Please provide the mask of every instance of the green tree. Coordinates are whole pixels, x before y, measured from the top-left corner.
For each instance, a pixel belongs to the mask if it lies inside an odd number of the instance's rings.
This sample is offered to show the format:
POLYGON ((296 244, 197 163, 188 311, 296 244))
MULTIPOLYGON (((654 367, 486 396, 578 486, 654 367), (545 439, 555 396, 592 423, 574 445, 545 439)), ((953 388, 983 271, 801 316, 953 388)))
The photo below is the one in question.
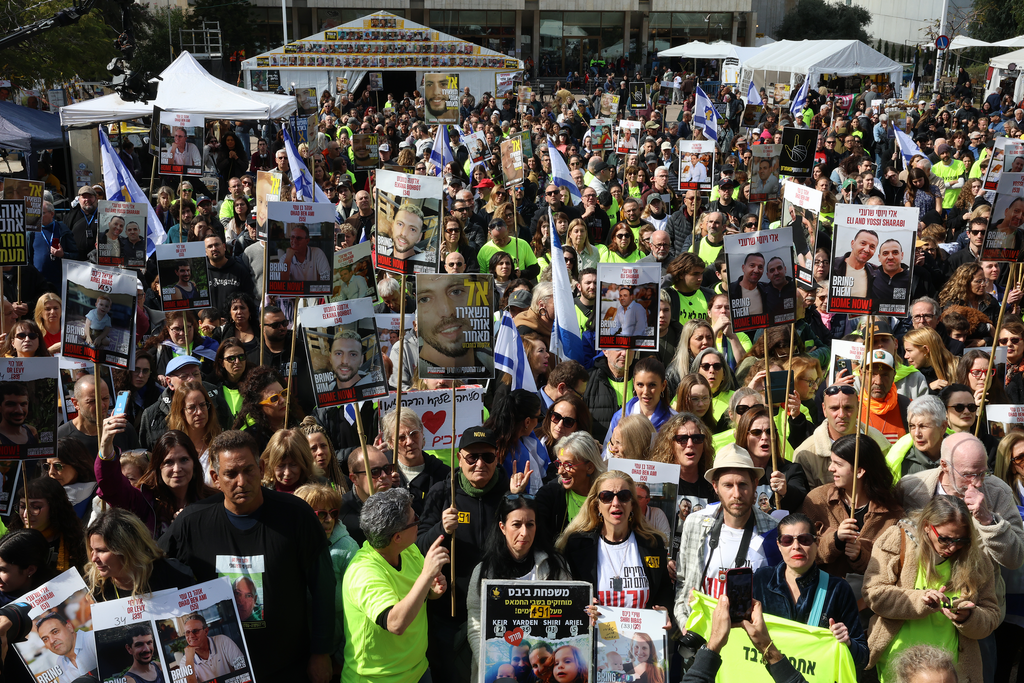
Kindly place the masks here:
POLYGON ((976 0, 974 5, 977 15, 968 32, 970 36, 987 42, 993 42, 1017 36, 1024 32, 1024 4, 1016 0, 976 0))
POLYGON ((135 20, 137 47, 131 66, 133 70, 157 75, 167 67, 180 52, 179 45, 179 30, 185 27, 189 19, 185 11, 177 7, 148 7, 137 3, 133 8, 135 20))
POLYGON ((832 3, 821 0, 800 0, 784 17, 775 32, 778 39, 798 40, 811 39, 851 39, 870 44, 871 40, 865 28, 871 21, 871 15, 865 8, 854 5, 848 6, 840 2, 832 3))

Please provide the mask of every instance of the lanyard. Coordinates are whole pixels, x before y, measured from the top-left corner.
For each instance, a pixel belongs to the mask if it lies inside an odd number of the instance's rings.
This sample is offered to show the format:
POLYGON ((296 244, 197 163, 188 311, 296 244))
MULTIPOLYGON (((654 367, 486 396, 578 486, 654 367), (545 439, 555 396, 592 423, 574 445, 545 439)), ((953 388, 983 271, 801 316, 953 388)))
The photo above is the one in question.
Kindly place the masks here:
MULTIPOLYGON (((708 553, 697 589, 703 588, 710 562, 715 550, 718 546, 722 528, 724 521, 721 505, 716 514, 714 523, 708 536, 708 553)), ((752 509, 744 530, 733 566, 738 568, 746 564, 746 558, 755 525, 754 521, 755 513, 752 509)))

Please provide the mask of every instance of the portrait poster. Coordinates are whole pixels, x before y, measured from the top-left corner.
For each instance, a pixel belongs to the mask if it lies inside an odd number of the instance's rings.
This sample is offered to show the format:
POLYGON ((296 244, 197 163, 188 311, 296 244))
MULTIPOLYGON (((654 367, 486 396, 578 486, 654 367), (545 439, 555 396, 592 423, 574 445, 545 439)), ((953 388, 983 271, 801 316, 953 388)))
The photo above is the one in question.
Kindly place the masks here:
POLYGON ((492 317, 495 300, 492 274, 447 274, 421 274, 416 277, 417 324, 419 351, 419 378, 424 379, 494 379, 493 325, 492 317))
POLYGON ((0 358, 0 459, 42 459, 56 457, 59 365, 57 357, 0 358))
POLYGON ((243 634, 243 611, 253 612, 253 600, 244 596, 254 595, 249 579, 241 578, 234 585, 226 578, 222 577, 182 590, 170 589, 136 598, 128 597, 93 605, 98 680, 107 683, 149 680, 206 682, 236 681, 240 683, 253 680, 251 660, 243 634), (204 659, 197 655, 204 651, 218 654, 204 659))
POLYGON ((528 105, 532 98, 533 90, 532 86, 518 86, 517 91, 518 99, 518 104, 517 109, 519 113, 525 113, 528 105))
POLYGON ((779 157, 781 150, 782 144, 763 144, 750 147, 752 155, 750 178, 750 202, 755 203, 777 198, 782 190, 779 178, 779 157))
POLYGON ((734 330, 738 332, 767 328, 790 323, 796 321, 796 283, 794 278, 792 232, 791 228, 780 228, 774 230, 726 235, 724 251, 727 261, 728 287, 730 314, 734 330))
POLYGON ((828 371, 828 378, 829 386, 835 383, 840 373, 845 369, 848 377, 858 372, 866 346, 862 343, 843 340, 833 340, 831 346, 830 361, 828 371))
POLYGON ((24 199, 15 200, 0 200, 0 265, 28 265, 27 244, 27 234, 25 221, 26 211, 24 199))
POLYGON ((486 142, 484 131, 480 130, 463 137, 463 141, 467 146, 472 165, 474 166, 484 162, 490 160, 491 156, 490 150, 486 142))
POLYGON ((460 120, 459 112, 460 106, 459 73, 425 73, 423 77, 424 107, 424 120, 428 125, 441 124, 458 124, 460 120))
POLYGON ((211 307, 208 264, 203 241, 157 245, 155 251, 159 276, 162 310, 166 312, 211 307))
POLYGON ((787 108, 790 103, 790 99, 792 87, 789 83, 783 83, 769 83, 767 90, 771 104, 777 107, 782 107, 787 108))
POLYGON ((1002 172, 1020 173, 1024 172, 1024 140, 1002 137, 997 137, 994 144, 984 180, 984 190, 989 191, 997 191, 1002 172))
POLYGON ((822 195, 821 191, 795 182, 783 182, 782 225, 792 229, 794 251, 797 258, 797 281, 808 286, 812 285, 812 271, 810 267, 813 263, 822 195))
POLYGON ((785 127, 782 132, 781 148, 779 158, 779 172, 783 175, 795 178, 810 178, 813 168, 818 130, 807 128, 785 127))
POLYGON ((335 83, 336 95, 340 97, 340 96, 349 94, 348 81, 348 77, 339 76, 335 76, 335 83))
POLYGON ((909 313, 914 254, 919 213, 915 208, 837 204, 834 224, 835 236, 831 258, 830 277, 827 307, 829 313, 866 314, 881 314, 905 318, 909 313))
POLYGON ((372 92, 383 91, 383 83, 382 72, 370 72, 368 75, 368 90, 372 92))
MULTIPOLYGON (((61 401, 59 407, 65 422, 73 420, 78 414, 72 400, 75 383, 82 377, 86 375, 92 375, 94 367, 92 363, 73 359, 62 354, 57 357, 59 362, 58 389, 60 393, 61 401)), ((101 378, 107 385, 112 397, 114 384, 111 367, 107 366, 101 373, 101 378)))
POLYGON ((146 223, 149 209, 148 203, 136 202, 121 202, 101 200, 97 203, 99 226, 97 237, 97 256, 99 265, 129 268, 144 268, 146 259, 147 235, 146 223))
POLYGON ((600 299, 600 324, 596 342, 598 349, 627 349, 657 351, 659 344, 659 313, 661 266, 656 263, 599 263, 597 268, 598 292, 600 299))
MULTIPOLYGON (((64 280, 62 322, 62 357, 93 362, 121 369, 134 369, 135 323, 138 278, 134 271, 117 270, 64 260, 64 280)), ((195 242, 202 253, 204 244, 195 242)))
POLYGON ((614 120, 607 118, 595 118, 590 121, 590 129, 591 149, 594 151, 608 151, 612 149, 614 120))
POLYGON ((384 374, 372 301, 369 297, 353 300, 302 308, 299 312, 317 406, 321 408, 361 401, 387 395, 388 390, 384 374))
POLYGON ((522 183, 525 175, 525 157, 521 139, 518 135, 499 142, 503 180, 506 188, 522 183))
POLYGON ((538 678, 542 680, 593 681, 593 636, 589 617, 585 610, 592 600, 591 583, 571 581, 546 581, 540 582, 483 580, 481 587, 481 615, 479 657, 480 683, 489 683, 529 675, 529 647, 543 641, 549 648, 540 664, 538 678))
POLYGON ((635 154, 638 150, 642 127, 641 121, 623 120, 619 122, 618 132, 616 140, 616 154, 635 154))
POLYGON ((981 258, 985 261, 1002 261, 1017 262, 1021 260, 1021 251, 1024 240, 1024 173, 1016 173, 1005 171, 1000 176, 997 191, 985 237, 981 258))
POLYGON ((330 296, 333 291, 334 268, 333 263, 335 242, 334 231, 336 207, 328 202, 312 203, 286 202, 268 202, 268 239, 266 245, 268 251, 267 294, 292 297, 317 296, 330 296))
POLYGON ((201 115, 178 112, 170 112, 160 110, 160 145, 159 174, 164 175, 179 176, 183 175, 196 176, 202 175, 202 158, 201 147, 205 145, 205 118, 201 115))
POLYGON ((368 297, 373 301, 377 301, 376 280, 374 276, 372 257, 372 244, 368 242, 361 242, 350 247, 334 252, 334 272, 332 293, 330 298, 332 302, 351 300, 368 297))
POLYGON ((619 106, 619 96, 609 93, 603 93, 600 99, 599 112, 601 117, 610 118, 615 118, 618 112, 619 106))
POLYGON ((514 83, 516 76, 516 72, 495 72, 495 98, 503 100, 510 96, 514 91, 514 83))
POLYGON ((319 109, 316 87, 295 87, 294 91, 296 99, 296 114, 298 117, 305 118, 317 113, 319 109))
POLYGON ((647 100, 646 83, 642 82, 630 82, 628 85, 629 99, 628 106, 629 110, 633 112, 642 110, 647 107, 647 100))
POLYGON ((21 597, 18 601, 29 604, 28 616, 33 624, 24 641, 13 645, 35 681, 72 681, 83 676, 97 676, 97 664, 92 615, 93 602, 88 589, 77 569, 71 567, 39 588, 21 597), (68 654, 76 655, 74 664, 68 654))
MULTIPOLYGON (((452 390, 448 389, 408 392, 402 393, 402 407, 414 410, 423 424, 424 450, 452 449, 452 414, 455 414, 455 443, 458 444, 464 431, 482 424, 483 416, 485 387, 481 386, 458 387, 455 391, 456 410, 452 410, 452 390)), ((392 391, 388 397, 380 399, 379 404, 380 416, 394 410, 396 393, 392 391)))
MULTIPOLYGON (((382 355, 388 356, 392 349, 398 342, 401 330, 400 325, 400 314, 375 314, 375 318, 382 355)), ((415 313, 405 314, 405 323, 404 330, 407 335, 413 331, 413 324, 415 320, 415 313)))
MULTIPOLYGON (((647 511, 645 516, 649 524, 664 535, 667 548, 678 548, 678 537, 682 529, 682 524, 677 522, 678 488, 680 468, 678 464, 616 458, 612 457, 607 460, 608 470, 616 470, 628 474, 637 485, 642 484, 647 487, 647 511)), ((642 490, 638 488, 637 495, 641 496, 642 490)))
MULTIPOLYGON (((764 104, 745 104, 741 120, 741 127, 748 128, 752 128, 757 126, 761 113, 764 109, 764 104)), ((745 102, 747 98, 743 98, 745 102)))
POLYGON ((678 144, 679 168, 678 172, 679 190, 684 191, 688 190, 707 191, 712 190, 716 151, 716 142, 709 140, 680 140, 678 144))
POLYGON ((36 181, 14 178, 3 178, 2 198, 6 200, 23 200, 25 205, 25 223, 27 231, 36 231, 40 230, 44 187, 45 183, 41 181, 36 181))
POLYGON ((283 174, 275 171, 258 171, 256 180, 255 197, 257 232, 258 239, 265 242, 267 238, 267 211, 269 202, 279 200, 283 178, 283 174))
POLYGON ((665 613, 650 609, 631 609, 603 606, 598 608, 596 639, 596 678, 590 679, 598 683, 631 683, 641 681, 668 680, 668 637, 664 627, 666 619, 665 613))
POLYGON ((351 139, 351 144, 354 160, 354 166, 358 169, 376 168, 380 165, 379 148, 384 141, 380 135, 373 133, 374 134, 355 133, 351 139))
POLYGON ((376 173, 377 198, 376 249, 376 268, 400 274, 433 273, 437 271, 437 256, 440 236, 439 221, 440 203, 443 191, 443 178, 438 176, 404 174, 391 171, 381 170, 376 173))
POLYGON ((1008 404, 986 404, 985 411, 987 420, 991 422, 998 422, 1008 424, 1024 424, 1024 405, 1008 404))

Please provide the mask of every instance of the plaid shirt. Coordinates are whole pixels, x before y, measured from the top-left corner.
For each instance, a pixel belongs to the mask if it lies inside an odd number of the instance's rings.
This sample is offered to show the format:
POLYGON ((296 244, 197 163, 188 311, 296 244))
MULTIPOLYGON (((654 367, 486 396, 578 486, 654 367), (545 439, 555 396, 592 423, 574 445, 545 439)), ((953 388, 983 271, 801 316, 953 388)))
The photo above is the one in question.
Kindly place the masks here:
MULTIPOLYGON (((683 524, 679 555, 677 561, 677 575, 674 614, 680 627, 683 628, 690 612, 689 602, 691 589, 702 589, 699 585, 706 560, 706 538, 710 532, 719 506, 714 506, 689 515, 683 524)), ((777 521, 760 510, 755 506, 751 509, 755 516, 755 532, 763 538, 777 529, 777 521)), ((779 558, 778 552, 772 553, 769 543, 765 547, 770 564, 778 564, 771 558, 779 558)))

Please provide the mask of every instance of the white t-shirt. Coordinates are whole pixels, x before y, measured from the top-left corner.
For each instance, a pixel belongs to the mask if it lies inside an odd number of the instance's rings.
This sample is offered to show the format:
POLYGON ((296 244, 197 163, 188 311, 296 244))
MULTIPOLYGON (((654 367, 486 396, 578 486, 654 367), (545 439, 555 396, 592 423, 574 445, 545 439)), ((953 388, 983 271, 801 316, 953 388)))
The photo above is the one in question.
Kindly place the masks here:
POLYGON ((673 80, 673 87, 677 89, 681 88, 682 82, 683 79, 679 76, 677 75, 673 80))
POLYGON ((752 290, 745 289, 741 283, 740 290, 746 299, 747 303, 747 315, 751 316, 756 315, 761 315, 763 312, 763 303, 760 290, 756 288, 752 290))
POLYGON ((627 539, 617 544, 609 543, 603 539, 599 539, 598 560, 598 595, 599 605, 632 608, 646 608, 650 594, 650 589, 636 542, 635 536, 631 533, 627 539), (621 580, 621 591, 614 590, 618 585, 621 580))
MULTIPOLYGON (((719 572, 734 568, 735 560, 743 534, 744 529, 734 529, 723 524, 719 540, 719 544, 711 557, 705 580, 704 592, 711 597, 717 599, 724 592, 725 584, 724 580, 719 580, 719 572)), ((747 554, 747 561, 745 565, 755 571, 767 563, 763 548, 763 538, 754 531, 751 538, 747 554)), ((705 563, 707 560, 708 540, 705 540, 705 563)))

